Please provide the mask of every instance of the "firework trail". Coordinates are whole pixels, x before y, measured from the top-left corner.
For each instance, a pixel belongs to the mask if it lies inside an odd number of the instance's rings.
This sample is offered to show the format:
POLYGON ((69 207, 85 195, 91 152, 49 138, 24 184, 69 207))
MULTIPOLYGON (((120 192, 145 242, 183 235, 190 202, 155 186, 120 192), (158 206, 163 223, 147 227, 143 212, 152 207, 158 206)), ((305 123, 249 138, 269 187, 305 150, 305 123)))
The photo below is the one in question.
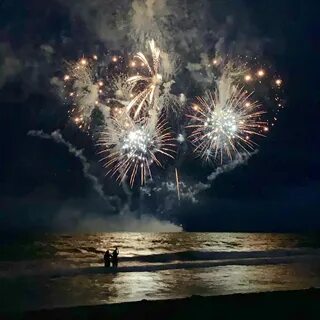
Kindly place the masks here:
POLYGON ((199 182, 195 184, 191 185, 185 184, 187 183, 180 182, 180 188, 182 189, 181 194, 181 199, 191 200, 193 204, 198 202, 197 195, 202 192, 206 190, 210 189, 215 179, 220 175, 229 172, 242 165, 246 165, 249 159, 259 151, 256 150, 251 153, 246 152, 237 154, 237 156, 231 161, 223 165, 216 168, 212 173, 208 175, 205 182, 199 182))
POLYGON ((59 130, 54 131, 50 134, 46 134, 41 130, 30 130, 28 133, 29 136, 38 137, 44 139, 52 140, 59 144, 66 146, 69 152, 79 159, 82 165, 82 170, 84 175, 91 183, 93 188, 99 195, 103 199, 108 203, 110 199, 105 195, 102 184, 99 181, 97 177, 90 173, 90 165, 83 153, 83 150, 79 150, 75 148, 72 144, 64 139, 61 134, 59 130))
POLYGON ((177 168, 175 168, 175 174, 176 182, 177 194, 179 202, 181 198, 180 196, 180 192, 179 181, 179 177, 177 168))
POLYGON ((106 173, 117 174, 117 180, 124 181, 130 175, 130 185, 133 186, 137 174, 140 173, 140 178, 141 184, 144 184, 147 178, 152 176, 150 168, 152 164, 162 166, 159 154, 173 159, 174 147, 173 139, 168 129, 164 120, 160 120, 155 123, 149 119, 145 119, 137 121, 128 116, 124 110, 121 116, 113 117, 103 131, 98 141, 98 145, 102 148, 101 154, 108 153, 101 161, 105 161, 104 166, 111 169, 106 173))
POLYGON ((183 180, 179 178, 178 182, 173 176, 170 180, 160 181, 155 185, 149 184, 140 188, 142 192, 149 197, 154 193, 159 196, 160 201, 156 204, 157 212, 160 214, 174 210, 177 206, 177 196, 182 201, 189 201, 194 204, 199 203, 198 195, 203 192, 211 188, 217 177, 225 173, 232 171, 238 167, 247 164, 249 159, 259 151, 256 150, 250 154, 246 153, 241 153, 235 157, 232 161, 218 167, 211 173, 207 176, 205 181, 198 181, 200 182, 193 181, 188 178, 183 180), (177 193, 179 189, 179 195, 177 193))
POLYGON ((262 121, 261 117, 265 112, 260 110, 259 102, 251 101, 252 93, 248 93, 245 89, 233 84, 230 78, 224 76, 218 81, 217 90, 213 93, 209 92, 203 97, 198 97, 198 104, 193 105, 193 114, 189 115, 191 119, 191 123, 188 127, 193 130, 190 136, 191 141, 195 147, 195 153, 199 155, 203 160, 209 161, 213 159, 219 159, 222 164, 227 156, 231 160, 241 152, 249 152, 255 149, 256 144, 252 139, 253 136, 264 136, 263 132, 267 131, 266 122, 262 121))

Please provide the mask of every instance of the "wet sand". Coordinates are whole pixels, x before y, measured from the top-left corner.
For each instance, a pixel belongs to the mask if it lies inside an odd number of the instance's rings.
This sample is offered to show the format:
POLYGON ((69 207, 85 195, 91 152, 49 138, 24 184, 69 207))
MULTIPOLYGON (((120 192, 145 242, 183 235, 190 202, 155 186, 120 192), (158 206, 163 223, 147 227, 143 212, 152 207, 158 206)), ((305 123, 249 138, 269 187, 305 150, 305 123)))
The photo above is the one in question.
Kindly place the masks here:
POLYGON ((0 315, 0 319, 44 319, 48 320, 59 319, 79 319, 81 320, 88 319, 193 319, 197 320, 204 319, 272 319, 320 319, 320 289, 310 289, 308 290, 271 292, 264 293, 242 294, 237 294, 225 296, 218 296, 204 297, 196 296, 182 299, 150 301, 145 300, 137 302, 91 306, 84 306, 46 310, 32 311, 26 312, 22 314, 0 315))

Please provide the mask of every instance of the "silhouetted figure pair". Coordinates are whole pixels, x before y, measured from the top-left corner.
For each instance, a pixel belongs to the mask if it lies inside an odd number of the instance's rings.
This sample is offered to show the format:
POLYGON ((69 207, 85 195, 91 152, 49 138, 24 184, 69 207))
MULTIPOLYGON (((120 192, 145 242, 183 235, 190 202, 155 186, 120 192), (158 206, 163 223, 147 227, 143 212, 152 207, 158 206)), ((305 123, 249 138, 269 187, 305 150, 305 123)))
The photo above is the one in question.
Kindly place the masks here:
POLYGON ((109 268, 110 266, 111 261, 112 263, 112 267, 114 268, 118 267, 118 259, 119 251, 117 247, 116 247, 111 256, 109 250, 106 251, 104 255, 104 264, 106 268, 109 268))

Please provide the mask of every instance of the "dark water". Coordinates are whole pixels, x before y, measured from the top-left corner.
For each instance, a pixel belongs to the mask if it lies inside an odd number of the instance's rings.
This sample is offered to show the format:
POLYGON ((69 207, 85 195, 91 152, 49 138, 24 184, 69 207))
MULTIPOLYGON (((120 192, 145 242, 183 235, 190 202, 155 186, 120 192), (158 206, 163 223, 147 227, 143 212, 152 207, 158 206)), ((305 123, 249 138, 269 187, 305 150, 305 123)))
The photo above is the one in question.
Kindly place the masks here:
POLYGON ((58 306, 82 305, 132 301, 146 299, 164 299, 196 295, 217 295, 235 293, 307 288, 320 286, 320 237, 315 235, 222 233, 101 233, 82 235, 50 235, 38 237, 22 237, 18 239, 7 239, 1 242, 0 269, 0 308, 4 310, 11 309, 27 309, 50 308, 58 306), (120 250, 119 269, 115 272, 102 268, 102 259, 105 248, 113 249, 117 245, 120 250))

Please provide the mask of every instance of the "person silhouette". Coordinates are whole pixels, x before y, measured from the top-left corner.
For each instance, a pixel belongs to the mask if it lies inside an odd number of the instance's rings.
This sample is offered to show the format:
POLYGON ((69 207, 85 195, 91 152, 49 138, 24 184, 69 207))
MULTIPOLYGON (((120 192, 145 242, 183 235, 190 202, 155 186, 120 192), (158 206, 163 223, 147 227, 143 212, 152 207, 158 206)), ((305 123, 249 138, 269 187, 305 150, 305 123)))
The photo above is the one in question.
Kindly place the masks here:
POLYGON ((118 267, 118 259, 119 251, 117 247, 116 247, 112 254, 112 265, 114 268, 118 267))
POLYGON ((111 255, 109 251, 110 250, 107 250, 104 255, 104 263, 105 267, 108 267, 106 268, 110 267, 111 255))

